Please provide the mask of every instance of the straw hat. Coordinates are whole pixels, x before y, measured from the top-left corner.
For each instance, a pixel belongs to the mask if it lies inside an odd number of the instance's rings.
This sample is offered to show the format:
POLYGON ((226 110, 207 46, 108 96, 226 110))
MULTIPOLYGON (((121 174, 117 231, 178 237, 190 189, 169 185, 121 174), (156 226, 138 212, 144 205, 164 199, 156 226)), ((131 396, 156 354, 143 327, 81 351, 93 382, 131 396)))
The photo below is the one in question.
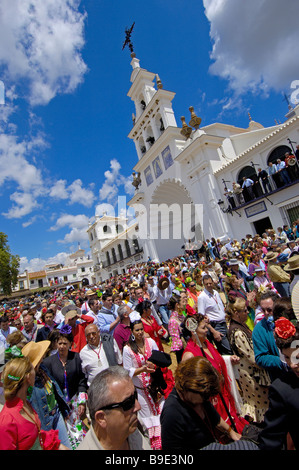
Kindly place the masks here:
POLYGON ((261 272, 266 270, 260 266, 261 267, 256 267, 254 272, 261 272))
POLYGON ((96 294, 96 292, 91 289, 87 290, 87 291, 85 295, 87 296, 91 296, 96 294))
POLYGON ((291 298, 292 307, 296 317, 297 321, 299 321, 299 280, 295 285, 292 291, 291 298))
POLYGON ((234 258, 230 259, 228 263, 230 265, 228 266, 238 265, 240 264, 239 260, 238 260, 234 258))
POLYGON ((299 252, 298 255, 295 255, 288 259, 288 262, 284 268, 285 271, 289 271, 298 270, 299 268, 299 252))
POLYGON ((22 354, 30 359, 31 363, 35 368, 38 364, 43 358, 51 343, 50 341, 46 340, 43 341, 36 342, 32 341, 28 342, 22 349, 22 354))
MULTIPOLYGON (((61 312, 66 318, 66 314, 69 312, 75 312, 76 315, 81 315, 81 313, 82 313, 80 308, 76 306, 72 303, 70 303, 62 308, 61 312)), ((71 318, 73 317, 68 317, 71 318)), ((74 314, 73 316, 75 316, 74 314)))
POLYGON ((268 262, 269 261, 271 261, 277 258, 279 254, 279 253, 274 252, 270 252, 265 256, 264 260, 268 262))
POLYGON ((139 287, 139 283, 137 281, 133 281, 130 286, 132 288, 133 287, 134 288, 138 288, 139 287))
POLYGON ((65 315, 65 321, 69 320, 70 319, 74 318, 78 316, 78 311, 73 309, 74 310, 69 310, 65 315))
POLYGON ((161 290, 165 290, 169 285, 169 279, 165 277, 161 277, 158 282, 158 288, 161 290))

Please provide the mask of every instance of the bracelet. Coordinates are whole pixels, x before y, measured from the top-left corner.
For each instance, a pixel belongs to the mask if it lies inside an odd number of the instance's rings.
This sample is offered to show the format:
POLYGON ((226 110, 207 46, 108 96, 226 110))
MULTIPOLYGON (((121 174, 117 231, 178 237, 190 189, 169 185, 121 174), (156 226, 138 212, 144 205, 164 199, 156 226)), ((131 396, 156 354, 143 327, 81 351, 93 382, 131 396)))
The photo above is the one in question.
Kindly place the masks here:
POLYGON ((227 435, 228 433, 229 435, 232 430, 231 426, 229 426, 228 430, 226 431, 227 435))

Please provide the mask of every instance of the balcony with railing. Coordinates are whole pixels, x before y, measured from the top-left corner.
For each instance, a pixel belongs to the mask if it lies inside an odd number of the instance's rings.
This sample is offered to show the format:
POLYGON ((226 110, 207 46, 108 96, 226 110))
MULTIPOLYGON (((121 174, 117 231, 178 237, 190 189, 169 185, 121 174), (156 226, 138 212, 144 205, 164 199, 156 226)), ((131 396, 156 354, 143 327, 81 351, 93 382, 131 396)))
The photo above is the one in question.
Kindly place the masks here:
MULTIPOLYGON (((273 203, 269 197, 299 183, 299 166, 297 161, 293 166, 286 168, 287 173, 276 172, 274 175, 268 176, 267 180, 264 180, 257 175, 250 178, 254 182, 248 187, 244 187, 240 193, 236 193, 232 191, 228 191, 226 185, 227 181, 223 180, 225 187, 225 194, 229 206, 225 208, 225 204, 223 200, 219 199, 218 204, 223 212, 233 214, 235 213, 242 217, 238 210, 245 208, 254 202, 258 202, 265 199, 273 206, 273 203)), ((242 181, 239 183, 242 189, 242 181)))
POLYGON ((102 264, 102 268, 106 269, 114 266, 118 264, 121 265, 121 263, 125 263, 127 260, 132 259, 132 261, 136 261, 140 259, 140 254, 144 252, 143 247, 139 248, 138 246, 132 253, 123 256, 117 255, 111 258, 113 259, 103 261, 102 264), (138 259, 135 258, 139 257, 138 258, 138 259))

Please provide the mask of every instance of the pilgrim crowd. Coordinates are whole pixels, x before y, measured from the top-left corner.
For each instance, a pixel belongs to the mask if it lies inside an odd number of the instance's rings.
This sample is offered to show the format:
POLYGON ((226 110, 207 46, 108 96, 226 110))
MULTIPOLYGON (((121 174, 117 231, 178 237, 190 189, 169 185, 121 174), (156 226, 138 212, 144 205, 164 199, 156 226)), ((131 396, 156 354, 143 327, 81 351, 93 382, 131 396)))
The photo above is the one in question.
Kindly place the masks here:
POLYGON ((254 236, 248 234, 241 240, 205 240, 199 250, 186 243, 184 254, 160 264, 151 259, 99 284, 75 289, 72 285, 31 297, 3 301, 0 305, 1 400, 0 423, 0 450, 168 450, 173 452, 218 449, 291 450, 299 448, 299 330, 299 219, 290 228, 285 226, 254 236))

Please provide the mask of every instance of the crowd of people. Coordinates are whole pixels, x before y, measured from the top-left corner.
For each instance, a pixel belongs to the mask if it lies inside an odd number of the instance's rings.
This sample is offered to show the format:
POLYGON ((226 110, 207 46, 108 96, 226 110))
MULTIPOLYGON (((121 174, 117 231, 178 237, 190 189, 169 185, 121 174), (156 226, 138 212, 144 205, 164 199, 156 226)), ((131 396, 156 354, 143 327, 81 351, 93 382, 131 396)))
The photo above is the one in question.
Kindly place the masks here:
POLYGON ((299 326, 299 220, 290 228, 286 226, 254 236, 248 234, 241 240, 205 240, 200 250, 186 249, 184 255, 159 263, 149 260, 99 284, 76 289, 71 286, 35 297, 2 302, 0 309, 0 348, 3 353, 1 375, 0 450, 52 449, 57 450, 160 450, 183 451, 225 447, 240 449, 298 449, 299 430, 297 417, 299 413, 299 326))

